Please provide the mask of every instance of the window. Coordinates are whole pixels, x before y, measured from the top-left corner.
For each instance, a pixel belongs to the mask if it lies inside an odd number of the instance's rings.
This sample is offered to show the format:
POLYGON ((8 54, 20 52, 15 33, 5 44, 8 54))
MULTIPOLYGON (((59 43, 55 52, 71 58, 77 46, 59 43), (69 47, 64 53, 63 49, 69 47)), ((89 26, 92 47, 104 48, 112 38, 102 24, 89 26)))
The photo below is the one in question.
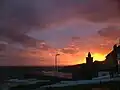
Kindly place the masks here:
POLYGON ((118 65, 120 65, 120 60, 118 60, 118 65))
POLYGON ((108 74, 104 73, 103 72, 102 76, 106 76, 108 74))
POLYGON ((117 54, 117 59, 120 59, 120 54, 117 54))

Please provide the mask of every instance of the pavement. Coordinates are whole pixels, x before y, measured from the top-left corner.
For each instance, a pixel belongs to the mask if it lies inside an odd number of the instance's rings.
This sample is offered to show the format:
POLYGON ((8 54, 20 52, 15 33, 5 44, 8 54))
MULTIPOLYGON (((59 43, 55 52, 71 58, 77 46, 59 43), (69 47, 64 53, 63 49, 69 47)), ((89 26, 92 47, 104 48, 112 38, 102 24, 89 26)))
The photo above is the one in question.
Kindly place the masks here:
POLYGON ((37 85, 35 84, 39 85, 36 87, 37 89, 34 90, 39 90, 50 87, 54 88, 57 87, 73 86, 79 85, 83 85, 96 84, 107 83, 113 81, 118 82, 116 81, 120 81, 120 74, 116 76, 115 76, 112 78, 108 77, 110 76, 105 76, 94 78, 91 80, 84 80, 70 81, 61 81, 57 83, 53 83, 55 82, 48 84, 50 85, 45 85, 46 84, 48 83, 46 82, 52 82, 49 80, 44 80, 30 79, 23 80, 15 79, 11 79, 6 81, 6 83, 1 85, 1 89, 0 90, 9 90, 9 88, 14 87, 20 86, 23 85, 23 86, 26 85, 26 86, 29 85, 37 85), (44 86, 41 86, 40 83, 44 83, 46 83, 42 85, 44 85, 44 86), (38 88, 39 86, 41 88, 38 88), (36 83, 38 83, 40 84, 38 84, 36 83))
POLYGON ((120 75, 118 75, 116 76, 112 78, 111 78, 108 76, 102 77, 94 78, 91 80, 84 80, 70 81, 62 81, 59 83, 54 84, 50 85, 43 86, 39 87, 42 89, 43 88, 49 88, 50 87, 55 88, 62 87, 71 86, 82 85, 86 85, 99 84, 103 83, 116 82, 120 81, 120 75))
POLYGON ((16 87, 20 85, 20 86, 24 85, 23 86, 27 85, 25 86, 30 85, 32 85, 38 83, 42 83, 51 82, 48 80, 43 80, 29 79, 24 80, 14 79, 9 79, 11 80, 7 80, 6 83, 2 84, 1 85, 0 90, 8 90, 12 87, 16 87))

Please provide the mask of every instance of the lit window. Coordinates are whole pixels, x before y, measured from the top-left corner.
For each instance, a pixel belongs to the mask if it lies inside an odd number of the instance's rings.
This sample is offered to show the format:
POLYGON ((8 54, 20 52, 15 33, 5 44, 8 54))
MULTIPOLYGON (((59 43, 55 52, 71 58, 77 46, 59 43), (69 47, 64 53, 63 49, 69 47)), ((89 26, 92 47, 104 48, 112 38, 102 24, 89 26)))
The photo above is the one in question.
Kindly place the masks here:
POLYGON ((118 60, 118 64, 120 65, 120 60, 118 60))

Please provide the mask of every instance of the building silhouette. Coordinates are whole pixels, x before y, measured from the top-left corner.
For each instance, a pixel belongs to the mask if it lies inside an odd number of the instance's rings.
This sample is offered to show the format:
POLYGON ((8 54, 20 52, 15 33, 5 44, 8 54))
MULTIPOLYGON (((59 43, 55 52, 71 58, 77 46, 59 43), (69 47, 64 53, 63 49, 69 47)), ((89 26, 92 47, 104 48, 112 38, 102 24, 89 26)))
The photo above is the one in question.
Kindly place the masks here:
POLYGON ((88 54, 86 58, 86 63, 76 65, 72 66, 66 68, 66 71, 69 70, 73 73, 73 80, 77 80, 82 79, 80 80, 84 79, 82 80, 87 79, 92 79, 93 75, 93 57, 92 57, 90 52, 88 52, 88 54))
POLYGON ((103 71, 105 73, 110 73, 110 76, 112 72, 112 77, 114 73, 119 73, 120 71, 120 65, 119 67, 120 61, 120 45, 117 45, 115 44, 110 52, 106 57, 107 58, 103 61, 95 60, 93 62, 93 58, 90 52, 88 52, 88 54, 86 58, 86 63, 80 64, 75 65, 62 68, 61 71, 62 72, 67 72, 72 73, 73 80, 86 79, 92 79, 94 77, 98 77, 101 72, 102 75, 103 71))
POLYGON ((88 56, 86 58, 86 74, 87 78, 86 76, 87 79, 92 79, 93 73, 93 57, 91 57, 91 53, 89 52, 88 51, 88 56))
POLYGON ((110 68, 114 73, 118 73, 119 71, 119 67, 118 63, 120 59, 120 45, 117 46, 116 43, 113 47, 112 51, 106 56, 105 63, 109 69, 110 68))
POLYGON ((93 63, 93 57, 91 57, 91 53, 89 52, 87 57, 86 58, 86 64, 92 65, 93 63))

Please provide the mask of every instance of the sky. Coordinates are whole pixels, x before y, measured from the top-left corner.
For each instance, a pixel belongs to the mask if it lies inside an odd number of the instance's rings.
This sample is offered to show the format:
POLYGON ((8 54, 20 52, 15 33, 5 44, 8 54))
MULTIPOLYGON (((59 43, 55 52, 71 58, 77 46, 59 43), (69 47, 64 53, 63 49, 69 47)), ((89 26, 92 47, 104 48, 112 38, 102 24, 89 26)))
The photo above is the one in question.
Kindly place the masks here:
POLYGON ((98 60, 100 61, 105 59, 106 54, 108 54, 112 48, 112 46, 116 43, 118 43, 118 39, 120 35, 120 0, 0 0, 0 44, 2 48, 0 51, 1 56, 0 59, 0 65, 44 65, 42 66, 54 65, 54 59, 56 54, 59 53, 61 54, 58 57, 58 65, 72 65, 76 64, 83 63, 85 62, 85 58, 88 52, 91 52, 93 57, 94 57, 94 60, 98 60))

